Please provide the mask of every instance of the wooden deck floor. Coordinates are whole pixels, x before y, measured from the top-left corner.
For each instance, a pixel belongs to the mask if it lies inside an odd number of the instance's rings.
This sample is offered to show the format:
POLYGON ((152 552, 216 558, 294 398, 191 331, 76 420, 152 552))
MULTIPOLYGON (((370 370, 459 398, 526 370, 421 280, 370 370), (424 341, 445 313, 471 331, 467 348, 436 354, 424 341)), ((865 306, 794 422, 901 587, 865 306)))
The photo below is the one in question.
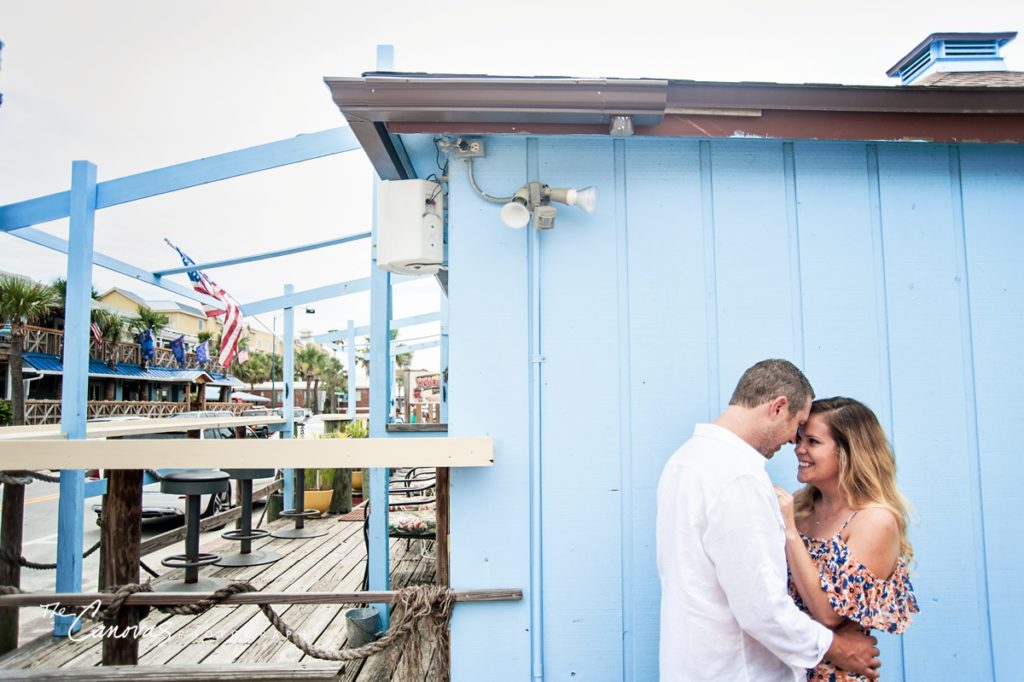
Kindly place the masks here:
MULTIPOLYGON (((218 606, 198 616, 170 616, 153 610, 143 623, 144 632, 152 632, 139 641, 139 666, 207 664, 218 665, 248 665, 262 663, 315 662, 275 631, 256 605, 218 606)), ((335 517, 308 521, 307 526, 329 530, 326 536, 307 540, 283 540, 268 538, 254 543, 254 548, 278 552, 284 557, 271 565, 238 568, 204 568, 201 575, 249 581, 260 590, 276 592, 355 591, 360 588, 366 561, 361 522, 340 521, 335 517)), ((102 650, 99 625, 87 623, 74 639, 42 637, 0 658, 0 668, 82 668, 100 665, 102 650)), ((318 647, 343 648, 346 641, 344 611, 354 605, 274 605, 284 621, 318 647)), ((391 541, 392 588, 434 582, 435 570, 433 549, 424 557, 424 541, 414 541, 408 550, 404 540, 391 541)), ((388 650, 364 661, 348 662, 335 679, 356 682, 390 680, 400 661, 401 652, 388 650)), ((237 543, 221 542, 202 551, 237 551, 237 543)), ((182 571, 170 571, 158 580, 181 579, 182 571)), ((271 529, 288 526, 292 523, 283 519, 270 525, 271 529)), ((434 656, 432 643, 425 643, 425 656, 434 656)))

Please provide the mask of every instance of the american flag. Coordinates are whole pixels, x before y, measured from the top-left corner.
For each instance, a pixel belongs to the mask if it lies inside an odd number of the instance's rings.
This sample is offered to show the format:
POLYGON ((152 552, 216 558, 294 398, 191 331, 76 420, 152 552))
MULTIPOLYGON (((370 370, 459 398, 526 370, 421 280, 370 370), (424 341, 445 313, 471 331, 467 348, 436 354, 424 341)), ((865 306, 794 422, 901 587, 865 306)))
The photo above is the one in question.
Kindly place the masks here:
POLYGON ((96 322, 91 322, 91 333, 93 337, 97 343, 103 343, 103 337, 102 330, 96 322))
MULTIPOLYGON (((225 308, 220 309, 209 306, 204 306, 205 311, 208 318, 224 315, 222 337, 218 361, 223 367, 228 368, 235 357, 237 346, 242 330, 242 316, 240 307, 236 301, 203 272, 194 269, 188 271, 188 275, 194 289, 198 292, 209 296, 220 302, 225 308)), ((196 263, 166 238, 165 242, 177 251, 186 267, 192 266, 196 263)))

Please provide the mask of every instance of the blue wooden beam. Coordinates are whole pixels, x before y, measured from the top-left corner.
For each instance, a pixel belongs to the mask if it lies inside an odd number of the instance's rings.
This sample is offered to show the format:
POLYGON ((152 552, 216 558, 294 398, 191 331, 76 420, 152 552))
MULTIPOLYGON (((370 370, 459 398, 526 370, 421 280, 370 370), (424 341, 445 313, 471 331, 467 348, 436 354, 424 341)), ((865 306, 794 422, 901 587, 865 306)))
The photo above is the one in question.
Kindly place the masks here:
POLYGON ((158 277, 187 272, 193 270, 209 270, 222 267, 290 255, 316 249, 324 248, 349 242, 369 238, 371 232, 362 232, 337 238, 294 247, 241 257, 197 264, 188 267, 184 266, 154 271, 153 275, 158 277))
MULTIPOLYGON (((370 405, 369 436, 374 437, 388 437, 387 424, 391 415, 391 363, 389 359, 390 325, 392 314, 391 274, 377 267, 377 248, 371 251, 371 346, 371 366, 378 369, 370 375, 370 405)), ((388 514, 390 468, 371 468, 369 485, 371 508, 368 524, 368 590, 388 590, 390 580, 388 514)), ((392 71, 394 66, 394 48, 390 45, 377 45, 377 71, 392 71)), ((378 234, 378 213, 377 208, 380 178, 374 177, 372 200, 372 214, 373 246, 376 247, 378 234)), ((386 604, 373 604, 380 616, 383 631, 388 629, 390 610, 386 604)))
MULTIPOLYGON (((282 434, 283 439, 292 439, 294 432, 294 308, 285 306, 283 313, 284 319, 283 382, 284 386, 282 405, 282 415, 286 421, 286 427, 282 434)), ((283 491, 284 509, 296 509, 294 478, 294 469, 286 468, 283 473, 284 487, 283 491)), ((294 286, 290 284, 284 284, 284 298, 290 298, 294 291, 294 286)))
MULTIPOLYGON (((213 298, 199 293, 193 289, 161 278, 155 274, 144 270, 125 262, 95 251, 93 251, 93 264, 133 278, 141 282, 147 283, 199 302, 220 307, 221 303, 213 298)), ((34 228, 21 228, 8 234, 66 254, 70 253, 68 241, 34 228)))
POLYGON ((347 336, 346 351, 347 363, 348 385, 347 415, 350 421, 354 421, 356 416, 356 403, 357 399, 356 378, 356 360, 355 345, 356 333, 353 321, 349 319, 347 327, 347 336))
POLYGON ((448 332, 449 318, 448 295, 442 295, 441 300, 440 364, 441 383, 440 400, 440 423, 448 424, 448 388, 446 378, 448 374, 449 354, 449 339, 448 332))
MULTIPOLYGON (((61 431, 68 440, 83 440, 86 436, 88 379, 91 277, 96 203, 96 166, 86 161, 74 161, 72 167, 72 188, 69 201, 70 220, 65 321, 61 431)), ((82 583, 83 520, 84 498, 84 470, 65 470, 61 471, 59 489, 56 592, 81 592, 82 583)), ((54 616, 54 636, 65 636, 80 627, 75 618, 68 616, 54 616)))
MULTIPOLYGON (((96 187, 96 208, 100 209, 141 199, 273 168, 358 149, 359 144, 350 128, 342 127, 304 135, 128 176, 99 183, 96 187)), ((70 216, 71 191, 65 191, 16 203, 0 206, 0 231, 8 231, 70 216)))
MULTIPOLYGON (((441 313, 436 312, 392 320, 391 325, 392 330, 410 326, 438 321, 441 319, 441 313)), ((313 341, 319 343, 328 343, 346 337, 347 333, 343 330, 336 330, 312 337, 313 341)), ((364 325, 353 329, 354 334, 357 336, 370 334, 370 325, 364 325)))
POLYGON ((293 307, 326 299, 369 290, 371 285, 371 280, 366 278, 333 284, 300 292, 288 293, 283 296, 260 300, 243 305, 242 310, 243 316, 249 316, 293 307))

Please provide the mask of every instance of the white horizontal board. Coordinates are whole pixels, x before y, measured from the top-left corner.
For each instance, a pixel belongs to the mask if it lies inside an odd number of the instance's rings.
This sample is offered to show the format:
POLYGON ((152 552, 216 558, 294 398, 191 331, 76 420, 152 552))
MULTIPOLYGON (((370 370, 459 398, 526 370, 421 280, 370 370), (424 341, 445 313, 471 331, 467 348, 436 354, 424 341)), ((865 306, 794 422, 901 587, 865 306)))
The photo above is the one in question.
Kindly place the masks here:
POLYGON ((493 439, 489 437, 460 437, 462 438, 285 440, 281 439, 200 440, 196 439, 124 440, 32 440, 1 448, 0 455, 6 469, 81 469, 98 468, 121 469, 184 469, 222 467, 242 468, 281 467, 304 468, 421 467, 464 467, 491 466, 493 462, 493 439))

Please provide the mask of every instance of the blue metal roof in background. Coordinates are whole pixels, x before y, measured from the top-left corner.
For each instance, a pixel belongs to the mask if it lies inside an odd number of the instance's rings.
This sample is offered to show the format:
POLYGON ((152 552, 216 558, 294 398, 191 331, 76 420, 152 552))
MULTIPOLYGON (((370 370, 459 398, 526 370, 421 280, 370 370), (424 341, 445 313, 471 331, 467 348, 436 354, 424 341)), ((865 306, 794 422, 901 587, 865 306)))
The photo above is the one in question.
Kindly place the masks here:
MULTIPOLYGON (((203 373, 214 379, 209 385, 244 385, 239 380, 232 376, 201 370, 152 367, 145 371, 140 365, 118 363, 113 370, 104 361, 89 359, 89 377, 107 377, 134 380, 143 380, 163 382, 175 382, 194 383, 196 378, 203 373)), ((37 353, 23 353, 22 357, 27 369, 46 374, 63 374, 62 360, 57 356, 37 353)))

